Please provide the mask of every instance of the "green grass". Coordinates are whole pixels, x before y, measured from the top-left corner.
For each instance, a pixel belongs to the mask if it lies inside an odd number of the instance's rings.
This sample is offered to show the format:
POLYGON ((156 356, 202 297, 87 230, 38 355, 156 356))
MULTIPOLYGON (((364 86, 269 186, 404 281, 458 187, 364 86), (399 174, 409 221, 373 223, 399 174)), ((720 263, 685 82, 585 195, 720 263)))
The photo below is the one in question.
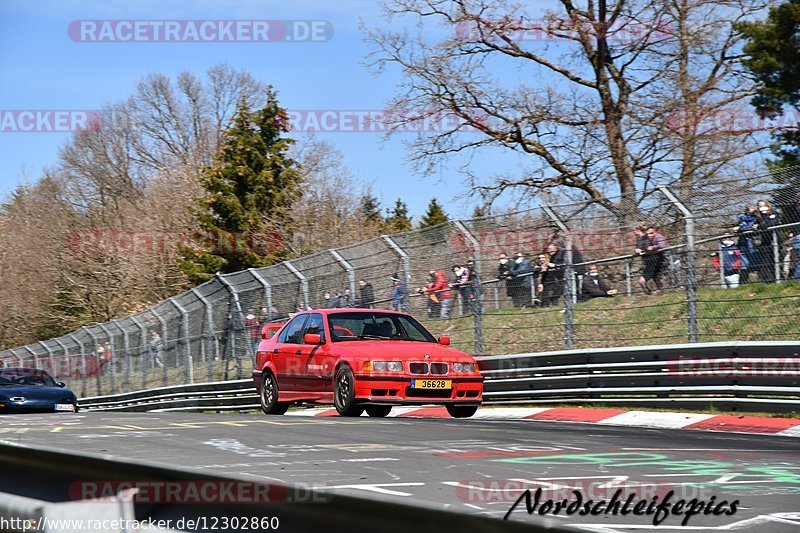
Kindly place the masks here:
MULTIPOLYGON (((732 290, 702 288, 698 289, 698 325, 701 342, 744 340, 800 340, 800 283, 791 281, 776 285, 751 283, 732 290)), ((659 294, 596 299, 575 305, 575 348, 591 348, 686 343, 688 338, 686 293, 680 289, 659 294)), ((494 354, 564 350, 564 307, 551 308, 521 309, 507 308, 488 310, 483 317, 485 354, 494 354)), ((438 335, 451 335, 454 347, 473 352, 474 324, 471 315, 442 322, 427 322, 438 335)))

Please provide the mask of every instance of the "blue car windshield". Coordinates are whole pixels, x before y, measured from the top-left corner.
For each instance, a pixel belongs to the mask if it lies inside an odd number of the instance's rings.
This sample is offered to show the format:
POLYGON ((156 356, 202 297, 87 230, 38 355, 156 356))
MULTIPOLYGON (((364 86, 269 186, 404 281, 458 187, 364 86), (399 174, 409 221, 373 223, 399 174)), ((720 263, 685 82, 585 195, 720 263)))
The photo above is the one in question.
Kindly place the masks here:
POLYGON ((53 387, 57 386, 55 380, 47 374, 41 371, 33 372, 28 372, 17 370, 12 371, 6 370, 0 370, 0 385, 13 385, 36 386, 44 386, 53 387))
POLYGON ((329 326, 333 341, 374 340, 397 340, 427 342, 437 342, 435 338, 417 321, 411 316, 377 312, 365 311, 361 312, 345 312, 328 315, 329 326))

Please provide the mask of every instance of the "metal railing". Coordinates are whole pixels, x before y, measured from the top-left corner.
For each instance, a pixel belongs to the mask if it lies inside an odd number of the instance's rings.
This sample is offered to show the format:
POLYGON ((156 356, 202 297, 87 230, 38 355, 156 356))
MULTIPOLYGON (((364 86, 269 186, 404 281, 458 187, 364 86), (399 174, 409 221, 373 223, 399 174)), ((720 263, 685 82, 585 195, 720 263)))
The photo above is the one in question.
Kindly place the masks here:
POLYGON ((721 340, 753 341, 800 338, 800 282, 795 281, 797 254, 787 236, 800 228, 800 204, 793 204, 786 183, 800 182, 800 167, 770 174, 671 189, 663 187, 609 199, 614 209, 598 202, 580 202, 538 206, 527 210, 453 222, 400 234, 387 235, 270 266, 223 275, 136 314, 101 324, 89 324, 65 336, 0 352, 0 365, 43 367, 67 382, 82 397, 130 392, 164 386, 247 378, 263 324, 285 318, 300 309, 330 305, 322 298, 325 290, 338 289, 357 305, 409 311, 422 318, 434 333, 451 335, 454 347, 478 355, 721 340), (732 233, 746 204, 769 198, 781 198, 775 209, 779 216, 769 229, 747 229, 734 235, 742 244, 741 256, 748 256, 749 268, 738 267, 733 277, 712 265, 711 253, 725 257, 718 240, 732 233), (549 277, 539 270, 511 277, 501 276, 495 260, 500 252, 537 254, 551 242, 561 247, 549 277), (426 286, 430 271, 443 270, 453 283, 452 265, 463 265, 470 258, 474 259, 472 283, 440 293, 439 304, 415 290, 426 286), (669 239, 670 245, 651 257, 633 253, 639 221, 645 221, 669 239), (597 264, 602 278, 619 292, 616 297, 585 299, 585 270, 589 263, 597 264), (362 303, 358 283, 362 278, 372 285, 374 298, 362 303), (658 271, 642 286, 639 277, 653 267, 653 256, 658 256, 658 271), (730 291, 734 277, 740 288, 730 291))
MULTIPOLYGON (((580 350, 488 356, 477 358, 484 378, 484 404, 524 403, 529 404, 618 404, 634 406, 713 408, 725 411, 756 411, 772 413, 800 413, 800 342, 728 342, 580 350)), ((259 399, 251 379, 160 388, 134 393, 80 399, 81 409, 133 411, 238 411, 259 409, 259 399)))

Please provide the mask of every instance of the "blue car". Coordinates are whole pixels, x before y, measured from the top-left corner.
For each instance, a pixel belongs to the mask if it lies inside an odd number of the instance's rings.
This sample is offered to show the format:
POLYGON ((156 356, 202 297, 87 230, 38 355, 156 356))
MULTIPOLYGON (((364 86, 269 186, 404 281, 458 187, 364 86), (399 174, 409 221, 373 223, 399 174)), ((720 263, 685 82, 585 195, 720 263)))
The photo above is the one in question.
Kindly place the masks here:
POLYGON ((34 368, 14 367, 0 368, 0 413, 60 412, 78 412, 77 396, 70 390, 66 388, 64 382, 56 382, 46 371, 34 368))

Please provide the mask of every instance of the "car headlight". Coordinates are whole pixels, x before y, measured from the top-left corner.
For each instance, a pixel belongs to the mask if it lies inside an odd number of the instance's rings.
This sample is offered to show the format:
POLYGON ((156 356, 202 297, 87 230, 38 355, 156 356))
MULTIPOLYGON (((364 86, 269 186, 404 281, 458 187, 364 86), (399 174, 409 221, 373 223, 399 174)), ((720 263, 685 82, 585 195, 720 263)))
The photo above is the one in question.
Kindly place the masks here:
POLYGON ((454 372, 463 373, 473 373, 475 368, 474 363, 453 363, 452 368, 454 372))
POLYGON ((399 372, 403 371, 403 366, 401 361, 373 361, 365 363, 366 370, 381 372, 387 371, 392 372, 399 372))

